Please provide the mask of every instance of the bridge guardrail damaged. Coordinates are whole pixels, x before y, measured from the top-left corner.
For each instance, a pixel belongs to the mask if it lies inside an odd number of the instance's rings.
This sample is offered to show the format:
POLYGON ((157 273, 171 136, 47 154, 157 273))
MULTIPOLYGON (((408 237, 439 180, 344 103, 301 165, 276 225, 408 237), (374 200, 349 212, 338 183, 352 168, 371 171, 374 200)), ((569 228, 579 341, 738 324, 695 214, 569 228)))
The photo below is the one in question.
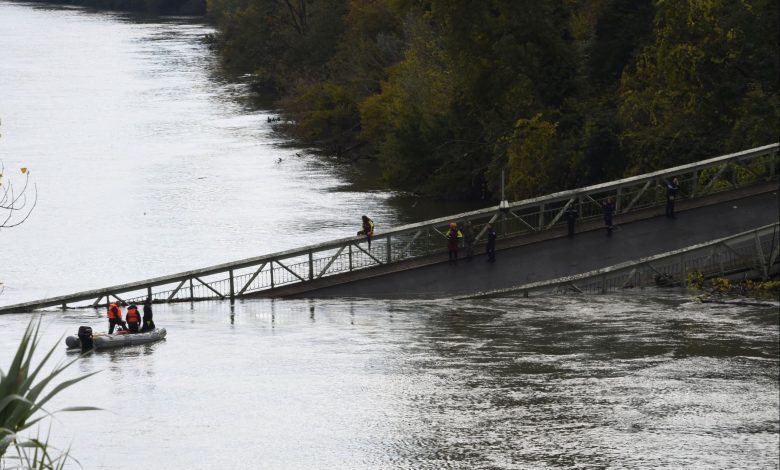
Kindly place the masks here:
POLYGON ((780 164, 779 143, 770 145, 615 181, 510 203, 505 207, 495 206, 400 227, 375 234, 369 250, 364 236, 350 237, 286 251, 146 280, 18 304, 0 307, 0 313, 55 307, 107 305, 112 298, 125 302, 139 302, 150 296, 156 302, 174 302, 234 298, 257 295, 272 295, 275 289, 344 274, 365 272, 368 276, 369 269, 446 252, 445 235, 450 222, 462 224, 469 220, 474 228, 477 244, 481 243, 488 224, 494 224, 500 239, 516 238, 565 226, 563 213, 571 205, 577 205, 580 222, 601 219, 602 213, 601 202, 608 198, 613 198, 617 216, 663 206, 665 202, 665 182, 677 177, 680 185, 682 200, 691 200, 721 192, 777 181, 780 164))

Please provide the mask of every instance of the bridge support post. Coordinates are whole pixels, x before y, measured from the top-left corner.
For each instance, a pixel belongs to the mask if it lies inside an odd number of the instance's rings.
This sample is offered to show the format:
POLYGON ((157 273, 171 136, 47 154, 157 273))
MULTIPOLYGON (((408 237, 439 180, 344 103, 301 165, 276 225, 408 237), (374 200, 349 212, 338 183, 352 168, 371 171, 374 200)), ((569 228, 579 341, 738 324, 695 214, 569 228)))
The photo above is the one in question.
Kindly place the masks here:
POLYGON ((309 250, 308 257, 309 271, 309 275, 308 277, 310 281, 313 280, 314 276, 313 261, 313 252, 309 250))
POLYGON ((153 287, 149 286, 147 288, 147 297, 150 299, 152 299, 152 288, 153 287))
POLYGON ((538 230, 542 230, 544 225, 544 217, 545 205, 543 202, 539 207, 539 219, 538 230))
POLYGON ((353 255, 352 244, 349 244, 348 249, 348 257, 349 267, 349 271, 352 271, 353 269, 353 255))
POLYGON ((391 241, 391 237, 389 234, 387 237, 387 252, 386 261, 388 264, 391 263, 392 259, 391 246, 392 246, 391 241))
POLYGON ((193 300, 194 298, 194 294, 193 283, 192 278, 189 279, 189 283, 190 299, 193 300))
POLYGON ((234 299, 235 295, 234 286, 234 272, 231 268, 229 271, 229 290, 230 300, 234 299))
POLYGON ((273 261, 272 259, 269 263, 270 286, 271 289, 275 288, 274 287, 274 274, 273 276, 274 270, 273 265, 273 261))

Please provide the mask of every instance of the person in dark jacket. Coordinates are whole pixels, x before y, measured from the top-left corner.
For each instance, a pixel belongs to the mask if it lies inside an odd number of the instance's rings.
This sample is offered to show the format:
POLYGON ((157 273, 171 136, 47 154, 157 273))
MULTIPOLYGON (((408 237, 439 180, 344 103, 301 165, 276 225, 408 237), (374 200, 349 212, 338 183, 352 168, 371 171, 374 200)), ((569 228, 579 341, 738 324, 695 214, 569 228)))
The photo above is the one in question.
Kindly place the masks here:
POLYGON ((492 224, 488 224, 486 233, 487 241, 486 248, 486 252, 488 256, 488 262, 495 262, 495 249, 497 234, 492 224))
POLYGON ((576 219, 578 218, 578 210, 574 204, 570 204, 564 212, 563 216, 567 223, 568 233, 568 237, 573 237, 574 233, 576 219))
POLYGON ((148 297, 144 303, 143 308, 143 321, 141 331, 142 332, 150 331, 155 329, 156 327, 153 320, 152 305, 151 297, 148 297))
POLYGON ((607 235, 611 235, 614 227, 613 224, 613 217, 615 210, 615 205, 611 197, 609 197, 601 203, 604 219, 605 226, 607 230, 607 235))
POLYGON ((671 182, 667 182, 666 187, 666 217, 671 218, 675 218, 674 209, 674 204, 680 189, 678 179, 674 178, 671 182))
POLYGON ((126 320, 128 327, 129 333, 138 333, 141 322, 141 316, 136 305, 133 304, 128 307, 126 315, 126 320))

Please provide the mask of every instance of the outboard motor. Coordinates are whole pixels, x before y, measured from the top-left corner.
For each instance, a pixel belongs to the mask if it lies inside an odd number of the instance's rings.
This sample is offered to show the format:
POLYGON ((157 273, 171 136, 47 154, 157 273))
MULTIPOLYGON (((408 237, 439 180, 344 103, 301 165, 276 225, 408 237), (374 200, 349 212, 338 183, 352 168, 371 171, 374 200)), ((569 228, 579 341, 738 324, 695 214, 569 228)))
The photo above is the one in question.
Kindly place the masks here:
POLYGON ((80 341, 82 353, 93 349, 94 345, 92 335, 92 328, 88 326, 80 326, 78 332, 78 337, 80 341))

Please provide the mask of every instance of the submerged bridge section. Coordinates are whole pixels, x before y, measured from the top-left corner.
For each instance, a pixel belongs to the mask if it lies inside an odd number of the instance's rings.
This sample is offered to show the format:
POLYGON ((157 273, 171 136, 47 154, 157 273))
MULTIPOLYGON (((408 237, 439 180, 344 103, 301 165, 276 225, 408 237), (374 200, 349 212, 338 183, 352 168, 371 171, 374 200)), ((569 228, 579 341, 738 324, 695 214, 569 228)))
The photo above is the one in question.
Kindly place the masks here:
MULTIPOLYGON (((616 265, 720 239, 719 251, 732 236, 751 237, 756 228, 763 258, 770 268, 778 261, 769 232, 778 221, 778 189, 779 147, 778 143, 647 174, 418 223, 375 234, 370 251, 363 237, 351 237, 172 275, 2 307, 0 313, 27 311, 50 307, 103 306, 114 300, 137 303, 150 296, 156 303, 252 297, 364 297, 385 298, 466 296, 504 289, 526 291, 535 289, 536 283, 552 282, 616 265), (484 256, 451 264, 446 261, 445 233, 451 221, 471 221, 477 233, 476 253, 483 253, 486 225, 492 222, 499 235, 497 263, 485 263, 484 256), (665 182, 678 177, 682 193, 677 204, 678 219, 664 218, 665 182), (617 230, 608 238, 603 230, 601 202, 609 197, 615 201, 617 230), (563 212, 573 204, 579 209, 578 235, 566 239, 563 212)), ((740 264, 756 264, 757 254, 742 254, 740 264)), ((687 269, 684 256, 676 273, 687 269)))

